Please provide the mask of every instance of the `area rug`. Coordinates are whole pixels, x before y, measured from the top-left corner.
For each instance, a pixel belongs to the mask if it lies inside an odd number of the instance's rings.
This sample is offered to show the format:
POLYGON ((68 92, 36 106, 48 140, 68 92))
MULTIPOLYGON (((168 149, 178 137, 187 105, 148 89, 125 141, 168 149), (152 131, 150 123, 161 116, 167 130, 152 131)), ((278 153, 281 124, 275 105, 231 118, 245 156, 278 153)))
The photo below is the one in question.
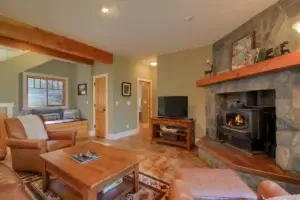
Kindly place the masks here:
MULTIPOLYGON (((140 188, 138 192, 134 194, 133 191, 126 195, 122 200, 165 200, 167 197, 169 189, 169 185, 167 182, 151 176, 140 172, 139 177, 140 188)), ((42 179, 41 175, 32 173, 18 173, 24 183, 26 187, 26 192, 31 196, 33 200, 61 200, 61 198, 49 189, 45 194, 42 190, 42 179)), ((133 180, 133 175, 131 174, 123 178, 130 180, 133 180)))

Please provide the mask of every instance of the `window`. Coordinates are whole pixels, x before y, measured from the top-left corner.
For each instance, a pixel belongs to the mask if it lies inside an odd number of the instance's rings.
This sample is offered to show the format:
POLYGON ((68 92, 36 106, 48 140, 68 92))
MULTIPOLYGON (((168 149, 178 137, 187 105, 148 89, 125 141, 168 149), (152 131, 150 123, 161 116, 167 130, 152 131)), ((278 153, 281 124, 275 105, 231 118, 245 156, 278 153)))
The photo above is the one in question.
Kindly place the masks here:
POLYGON ((65 106, 65 96, 66 80, 64 79, 44 77, 45 76, 32 76, 28 75, 27 78, 27 103, 28 107, 42 107, 61 106, 65 106))

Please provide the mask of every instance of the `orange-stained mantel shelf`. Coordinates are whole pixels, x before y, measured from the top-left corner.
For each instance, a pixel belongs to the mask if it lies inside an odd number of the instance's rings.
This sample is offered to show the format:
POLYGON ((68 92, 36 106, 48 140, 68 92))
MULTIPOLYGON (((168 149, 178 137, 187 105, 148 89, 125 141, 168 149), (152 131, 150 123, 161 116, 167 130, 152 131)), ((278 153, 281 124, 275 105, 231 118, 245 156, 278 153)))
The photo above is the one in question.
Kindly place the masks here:
POLYGON ((219 83, 236 79, 258 75, 270 72, 274 72, 300 66, 300 51, 296 52, 294 52, 290 54, 277 57, 276 57, 272 59, 257 63, 256 64, 245 67, 232 71, 226 73, 220 74, 202 79, 196 82, 196 86, 199 87, 207 86, 219 83))

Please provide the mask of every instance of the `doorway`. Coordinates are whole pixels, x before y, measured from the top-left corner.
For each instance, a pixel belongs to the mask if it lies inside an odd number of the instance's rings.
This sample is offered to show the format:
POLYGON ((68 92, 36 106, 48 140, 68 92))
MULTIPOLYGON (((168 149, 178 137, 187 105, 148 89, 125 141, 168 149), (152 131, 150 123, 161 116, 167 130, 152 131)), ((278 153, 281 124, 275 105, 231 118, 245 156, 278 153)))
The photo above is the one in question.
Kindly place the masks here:
POLYGON ((93 86, 94 96, 94 100, 93 104, 94 108, 93 107, 94 119, 94 124, 95 136, 98 137, 102 138, 106 138, 108 127, 108 117, 107 104, 108 106, 107 99, 108 99, 107 94, 107 82, 108 76, 109 75, 105 74, 104 75, 94 76, 93 78, 94 88, 93 86))
POLYGON ((152 116, 152 84, 151 80, 139 79, 138 80, 138 126, 142 128, 149 128, 150 121, 152 116))

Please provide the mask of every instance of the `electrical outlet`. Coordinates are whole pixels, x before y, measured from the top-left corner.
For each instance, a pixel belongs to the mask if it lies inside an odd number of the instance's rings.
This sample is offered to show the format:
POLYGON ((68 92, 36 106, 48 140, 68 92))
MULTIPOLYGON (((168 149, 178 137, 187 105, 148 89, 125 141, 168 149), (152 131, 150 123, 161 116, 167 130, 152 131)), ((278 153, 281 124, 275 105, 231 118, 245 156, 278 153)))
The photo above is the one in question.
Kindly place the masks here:
POLYGON ((129 128, 129 124, 127 124, 126 128, 127 126, 127 130, 129 128))

